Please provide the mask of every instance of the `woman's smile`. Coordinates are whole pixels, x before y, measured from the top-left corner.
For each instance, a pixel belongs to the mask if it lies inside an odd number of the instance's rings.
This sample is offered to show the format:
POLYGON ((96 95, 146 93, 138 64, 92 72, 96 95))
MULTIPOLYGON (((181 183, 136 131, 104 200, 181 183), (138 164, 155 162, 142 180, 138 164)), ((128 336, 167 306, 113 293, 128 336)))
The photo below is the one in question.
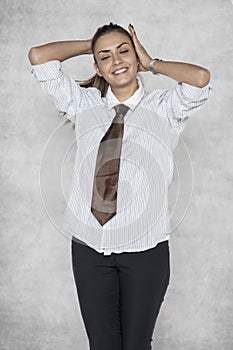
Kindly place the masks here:
POLYGON ((120 75, 125 74, 128 70, 128 68, 120 68, 116 70, 112 73, 115 75, 120 75))

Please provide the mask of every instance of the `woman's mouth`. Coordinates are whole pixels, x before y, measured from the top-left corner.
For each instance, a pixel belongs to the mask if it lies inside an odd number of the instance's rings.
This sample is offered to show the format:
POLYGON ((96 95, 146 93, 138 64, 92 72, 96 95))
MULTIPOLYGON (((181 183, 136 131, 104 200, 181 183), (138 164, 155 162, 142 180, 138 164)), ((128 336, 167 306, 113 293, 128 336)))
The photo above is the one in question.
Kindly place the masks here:
POLYGON ((119 69, 113 72, 114 75, 118 75, 123 74, 129 69, 127 68, 123 68, 119 69))

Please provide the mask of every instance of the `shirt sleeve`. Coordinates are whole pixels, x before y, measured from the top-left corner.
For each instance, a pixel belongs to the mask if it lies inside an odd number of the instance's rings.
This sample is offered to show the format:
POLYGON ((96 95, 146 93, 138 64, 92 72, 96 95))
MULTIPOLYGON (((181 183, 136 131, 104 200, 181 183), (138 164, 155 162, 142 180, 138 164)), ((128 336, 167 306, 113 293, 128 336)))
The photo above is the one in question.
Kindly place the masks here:
POLYGON ((208 84, 201 88, 185 83, 177 83, 173 88, 169 89, 158 89, 154 90, 154 95, 153 99, 155 104, 156 112, 163 117, 167 118, 173 127, 178 127, 194 113, 200 109, 207 101, 209 97, 213 92, 213 89, 209 82, 208 84))
POLYGON ((42 64, 34 65, 31 66, 31 73, 33 77, 37 79, 42 87, 52 98, 54 103, 58 110, 62 112, 67 112, 66 117, 75 123, 76 121, 76 114, 78 106, 81 102, 82 96, 82 88, 76 83, 74 79, 66 74, 62 71, 61 62, 58 60, 51 60, 53 61, 48 61, 42 64))

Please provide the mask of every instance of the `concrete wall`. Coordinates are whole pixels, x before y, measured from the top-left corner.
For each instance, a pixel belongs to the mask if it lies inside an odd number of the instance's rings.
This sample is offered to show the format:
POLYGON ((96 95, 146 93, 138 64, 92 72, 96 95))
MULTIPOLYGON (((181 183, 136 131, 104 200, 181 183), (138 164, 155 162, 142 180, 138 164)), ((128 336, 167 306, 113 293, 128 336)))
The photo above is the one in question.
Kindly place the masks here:
MULTIPOLYGON (((229 350, 233 348, 232 323, 232 266, 233 262, 232 247, 233 240, 232 209, 232 157, 232 105, 233 55, 232 47, 233 27, 233 5, 231 1, 206 0, 156 1, 68 1, 11 1, 1 0, 1 7, 1 75, 1 199, 1 252, 0 256, 1 282, 0 349, 5 350, 89 349, 78 303, 70 265, 70 241, 60 230, 60 222, 64 208, 58 174, 52 161, 61 154, 75 136, 69 127, 60 128, 56 108, 30 74, 30 66, 27 56, 30 47, 53 41, 91 38, 98 26, 112 21, 127 27, 129 22, 133 23, 141 42, 152 56, 172 61, 181 61, 200 65, 210 70, 214 94, 205 106, 190 119, 182 136, 190 155, 190 163, 194 176, 190 181, 190 169, 182 168, 182 143, 176 148, 175 157, 182 170, 183 183, 188 184, 187 194, 192 183, 193 187, 191 202, 183 218, 171 236, 170 244, 171 260, 171 278, 165 301, 161 309, 154 334, 154 348, 162 350, 207 350, 229 350), (45 162, 44 152, 50 139, 52 152, 45 162), (41 196, 41 183, 46 199, 46 207, 41 196), (43 170, 40 184, 38 177, 43 170)), ((64 70, 78 80, 88 78, 94 73, 91 56, 70 59, 63 64, 64 70)), ((148 89, 173 86, 176 82, 165 76, 154 76, 144 72, 143 77, 148 89)), ((63 179, 67 187, 70 182, 74 153, 71 153, 63 179)), ((171 201, 174 201, 174 191, 177 181, 176 176, 170 192, 171 201)))

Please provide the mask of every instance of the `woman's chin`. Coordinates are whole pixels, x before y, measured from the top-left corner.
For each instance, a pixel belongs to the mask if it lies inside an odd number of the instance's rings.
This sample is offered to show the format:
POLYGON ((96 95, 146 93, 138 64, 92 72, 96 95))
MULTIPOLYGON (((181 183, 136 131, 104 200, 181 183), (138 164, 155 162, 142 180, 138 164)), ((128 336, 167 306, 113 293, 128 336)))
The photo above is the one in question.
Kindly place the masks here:
POLYGON ((123 76, 123 73, 122 76, 117 77, 113 80, 111 80, 110 85, 114 87, 121 87, 129 85, 133 85, 131 84, 135 83, 136 79, 136 75, 134 76, 123 76))

